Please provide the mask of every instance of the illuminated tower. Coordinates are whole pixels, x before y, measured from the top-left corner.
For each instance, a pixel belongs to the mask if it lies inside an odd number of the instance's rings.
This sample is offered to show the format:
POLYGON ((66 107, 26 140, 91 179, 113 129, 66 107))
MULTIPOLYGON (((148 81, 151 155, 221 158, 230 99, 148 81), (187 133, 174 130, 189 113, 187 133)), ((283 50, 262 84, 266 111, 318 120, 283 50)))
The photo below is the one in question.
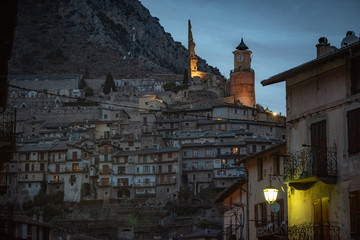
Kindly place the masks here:
POLYGON ((256 103, 255 98, 255 83, 254 72, 251 68, 251 56, 252 52, 248 48, 243 41, 242 38, 240 44, 237 46, 235 51, 233 52, 234 56, 234 70, 231 71, 230 76, 230 95, 234 97, 236 102, 238 101, 247 106, 251 107, 255 107, 256 103))
POLYGON ((188 24, 188 47, 189 53, 190 71, 190 76, 193 77, 197 74, 194 73, 197 73, 197 62, 198 60, 195 54, 195 45, 196 45, 193 39, 191 28, 191 22, 189 19, 188 24))

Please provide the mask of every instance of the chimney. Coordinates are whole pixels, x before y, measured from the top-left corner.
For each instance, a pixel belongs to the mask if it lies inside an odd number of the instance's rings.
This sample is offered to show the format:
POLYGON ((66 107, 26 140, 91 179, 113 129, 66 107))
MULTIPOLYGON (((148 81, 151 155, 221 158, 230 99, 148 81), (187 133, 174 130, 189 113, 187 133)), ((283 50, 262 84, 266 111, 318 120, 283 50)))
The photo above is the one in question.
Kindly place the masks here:
POLYGON ((331 52, 330 48, 330 44, 328 42, 327 38, 323 37, 322 37, 318 39, 319 43, 319 44, 316 45, 317 51, 317 58, 319 58, 330 53, 331 52))

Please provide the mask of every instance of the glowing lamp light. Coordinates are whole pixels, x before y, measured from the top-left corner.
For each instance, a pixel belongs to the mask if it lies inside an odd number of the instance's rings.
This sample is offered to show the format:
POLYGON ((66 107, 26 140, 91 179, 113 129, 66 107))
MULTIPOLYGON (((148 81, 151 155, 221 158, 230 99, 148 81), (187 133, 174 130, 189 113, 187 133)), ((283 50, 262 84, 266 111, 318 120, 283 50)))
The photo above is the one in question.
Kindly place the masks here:
POLYGON ((274 202, 275 202, 277 198, 278 190, 270 185, 269 187, 268 187, 263 190, 264 192, 265 199, 270 205, 274 202))

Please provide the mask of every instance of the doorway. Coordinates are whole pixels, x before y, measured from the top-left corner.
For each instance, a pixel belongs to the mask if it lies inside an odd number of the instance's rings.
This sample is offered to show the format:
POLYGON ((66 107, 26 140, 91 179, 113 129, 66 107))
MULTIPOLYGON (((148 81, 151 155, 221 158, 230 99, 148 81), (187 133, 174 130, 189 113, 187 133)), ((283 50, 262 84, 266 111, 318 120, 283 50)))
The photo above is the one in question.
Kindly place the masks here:
POLYGON ((330 198, 326 197, 324 198, 316 199, 313 204, 314 208, 314 239, 325 240, 330 240, 330 232, 329 205, 329 199, 330 198))

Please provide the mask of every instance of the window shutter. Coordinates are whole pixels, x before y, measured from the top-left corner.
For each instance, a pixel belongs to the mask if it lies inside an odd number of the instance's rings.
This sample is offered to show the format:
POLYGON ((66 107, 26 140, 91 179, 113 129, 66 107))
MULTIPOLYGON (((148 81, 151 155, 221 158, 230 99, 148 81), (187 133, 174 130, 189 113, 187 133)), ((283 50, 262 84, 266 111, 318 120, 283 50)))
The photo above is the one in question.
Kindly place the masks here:
POLYGON ((360 151, 360 108, 356 109, 348 112, 347 116, 348 124, 348 151, 350 154, 355 153, 360 151))
POLYGON ((262 225, 266 225, 267 223, 267 214, 266 203, 262 203, 262 225))
POLYGON ((255 204, 254 207, 255 222, 255 227, 258 227, 258 204, 255 204))

